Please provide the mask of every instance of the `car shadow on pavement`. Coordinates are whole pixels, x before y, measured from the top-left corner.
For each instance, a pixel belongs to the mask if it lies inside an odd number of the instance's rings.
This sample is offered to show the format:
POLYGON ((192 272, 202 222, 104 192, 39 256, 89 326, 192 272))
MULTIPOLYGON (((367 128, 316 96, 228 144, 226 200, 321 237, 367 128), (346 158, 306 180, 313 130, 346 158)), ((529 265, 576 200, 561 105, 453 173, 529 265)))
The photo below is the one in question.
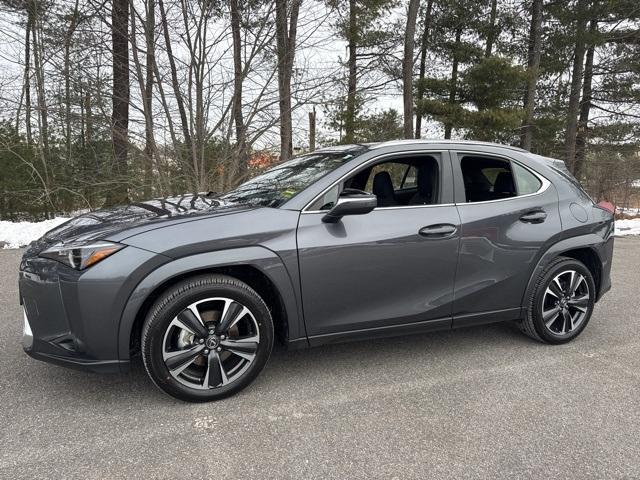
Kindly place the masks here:
MULTIPOLYGON (((257 395, 261 397, 283 391, 300 391, 306 388, 314 388, 329 391, 340 388, 356 379, 361 382, 377 382, 383 377, 407 381, 416 376, 428 376, 431 369, 453 368, 462 369, 471 362, 486 362, 489 366, 498 355, 514 355, 514 346, 535 348, 540 345, 523 336, 514 323, 499 323, 455 330, 364 341, 326 345, 309 349, 289 351, 282 346, 276 345, 266 368, 252 385, 232 398, 249 401, 257 395)), ((29 360, 30 377, 22 382, 20 389, 27 389, 41 397, 55 396, 57 401, 63 400, 77 404, 102 405, 106 408, 114 408, 118 405, 163 404, 186 405, 163 394, 150 381, 139 357, 134 357, 129 373, 104 375, 72 370, 29 360)))

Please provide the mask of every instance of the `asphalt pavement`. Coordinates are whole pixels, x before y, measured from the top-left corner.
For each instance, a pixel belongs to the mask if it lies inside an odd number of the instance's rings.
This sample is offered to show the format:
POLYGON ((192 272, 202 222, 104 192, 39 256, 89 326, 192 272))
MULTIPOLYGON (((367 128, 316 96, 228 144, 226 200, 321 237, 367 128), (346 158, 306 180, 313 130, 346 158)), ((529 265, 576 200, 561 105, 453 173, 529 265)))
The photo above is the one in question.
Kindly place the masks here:
POLYGON ((0 478, 102 479, 106 478, 339 479, 518 479, 640 479, 640 238, 616 238, 612 290, 598 304, 588 327, 576 341, 564 346, 546 346, 523 336, 513 324, 501 324, 416 336, 330 346, 296 352, 276 351, 255 383, 236 396, 220 402, 194 405, 175 401, 155 388, 138 362, 129 374, 109 376, 80 372, 42 363, 25 356, 19 343, 23 323, 17 290, 18 250, 0 250, 0 478))

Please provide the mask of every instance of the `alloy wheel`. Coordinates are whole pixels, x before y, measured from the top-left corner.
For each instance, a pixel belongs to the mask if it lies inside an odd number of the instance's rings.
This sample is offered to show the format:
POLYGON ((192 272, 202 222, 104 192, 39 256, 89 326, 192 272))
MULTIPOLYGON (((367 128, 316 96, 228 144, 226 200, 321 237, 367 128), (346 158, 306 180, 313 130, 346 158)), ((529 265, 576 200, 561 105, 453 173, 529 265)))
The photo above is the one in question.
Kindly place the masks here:
POLYGON ((258 324, 254 315, 247 307, 232 299, 224 297, 214 297, 201 300, 191 304, 174 317, 165 332, 162 345, 163 360, 167 369, 172 377, 185 386, 197 389, 213 389, 228 385, 241 377, 255 360, 260 340, 258 324))
POLYGON ((588 283, 584 276, 575 270, 565 270, 555 276, 546 288, 543 298, 542 309, 542 318, 546 327, 552 334, 562 336, 567 335, 579 328, 589 313, 590 298, 591 294, 588 283))

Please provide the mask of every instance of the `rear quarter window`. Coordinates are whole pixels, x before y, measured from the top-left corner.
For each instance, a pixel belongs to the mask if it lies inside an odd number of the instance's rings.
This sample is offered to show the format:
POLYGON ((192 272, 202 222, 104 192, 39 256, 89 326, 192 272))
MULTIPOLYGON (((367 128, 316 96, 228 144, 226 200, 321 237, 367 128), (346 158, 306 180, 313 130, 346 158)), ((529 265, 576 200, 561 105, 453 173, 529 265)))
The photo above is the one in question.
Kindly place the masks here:
POLYGON ((569 171, 566 167, 566 164, 561 160, 545 157, 538 155, 530 154, 539 161, 543 162, 553 170, 553 172, 560 176, 564 180, 575 186, 580 193, 585 199, 587 201, 596 204, 581 184, 569 171))
POLYGON ((540 179, 531 172, 525 168, 516 163, 512 163, 512 167, 519 195, 525 195, 537 192, 542 186, 540 179))

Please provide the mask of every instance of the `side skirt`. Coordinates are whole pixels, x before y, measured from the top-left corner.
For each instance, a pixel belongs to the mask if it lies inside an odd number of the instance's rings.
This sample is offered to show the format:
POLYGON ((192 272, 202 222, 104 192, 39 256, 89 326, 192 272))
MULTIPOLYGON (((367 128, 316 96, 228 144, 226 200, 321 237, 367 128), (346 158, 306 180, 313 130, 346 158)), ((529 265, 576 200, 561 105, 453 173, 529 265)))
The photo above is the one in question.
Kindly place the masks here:
MULTIPOLYGON (((400 325, 389 326, 333 333, 308 337, 308 346, 313 347, 328 344, 340 343, 363 340, 418 334, 473 326, 521 319, 523 314, 521 307, 501 310, 461 315, 451 318, 445 318, 400 325)), ((298 349, 307 347, 305 339, 298 339, 289 343, 289 349, 298 349)))
POLYGON ((429 332, 450 329, 452 324, 452 320, 449 316, 448 318, 438 319, 407 324, 380 327, 368 329, 354 330, 314 336, 309 337, 309 343, 311 347, 327 344, 338 343, 379 338, 384 338, 429 332))
POLYGON ((492 323, 522 319, 524 313, 521 307, 512 308, 485 312, 458 315, 453 318, 453 328, 459 328, 492 323))

